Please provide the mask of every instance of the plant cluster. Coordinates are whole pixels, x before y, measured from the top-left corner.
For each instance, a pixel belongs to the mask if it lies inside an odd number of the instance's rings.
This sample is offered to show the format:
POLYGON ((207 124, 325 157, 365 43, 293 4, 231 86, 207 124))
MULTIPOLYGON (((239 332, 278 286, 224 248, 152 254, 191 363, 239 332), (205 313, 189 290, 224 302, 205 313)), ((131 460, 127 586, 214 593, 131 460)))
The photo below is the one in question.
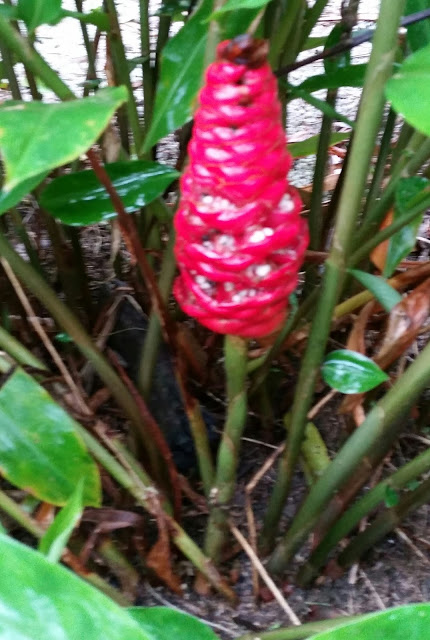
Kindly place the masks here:
MULTIPOLYGON (((86 11, 84 0, 75 0, 75 10, 64 9, 62 0, 5 0, 0 3, 0 90, 7 99, 0 104, 0 252, 2 293, 0 415, 0 569, 0 638, 40 638, 53 626, 49 638, 164 639, 176 635, 210 640, 215 634, 196 619, 167 609, 134 607, 140 570, 149 571, 175 592, 182 590, 176 561, 180 553, 194 568, 198 590, 211 588, 234 603, 235 589, 223 572, 223 557, 234 537, 253 561, 256 598, 261 580, 274 587, 273 578, 288 569, 296 552, 314 542, 295 579, 306 586, 335 562, 337 573, 349 568, 412 512, 430 501, 430 449, 422 448, 397 469, 381 467, 407 428, 418 433, 428 427, 430 261, 410 259, 419 235, 425 235, 430 198, 430 0, 382 0, 375 28, 362 34, 357 27, 360 0, 343 0, 340 19, 326 38, 312 34, 329 0, 199 0, 163 0, 153 34, 149 0, 135 2, 140 31, 140 56, 128 58, 115 0, 105 0, 98 11, 86 11), (254 522, 251 488, 246 496, 247 528, 238 529, 229 508, 237 491, 242 440, 251 404, 267 424, 275 412, 273 386, 282 389, 299 354, 300 364, 291 407, 283 407, 286 441, 248 483, 253 487, 275 462, 278 469, 262 522, 254 522), (88 60, 79 96, 38 52, 38 32, 65 19, 79 21, 88 60), (111 234, 112 272, 128 288, 99 313, 85 238, 89 226, 111 234), (143 341, 134 340, 131 350, 137 353, 135 372, 112 348, 115 310, 126 299, 138 300, 146 315, 143 341), (284 134, 291 102, 301 98, 323 114, 320 132, 305 141, 289 143, 284 134), (196 380, 210 393, 213 379, 207 371, 222 359, 225 373, 225 416, 219 439, 214 438, 214 418, 199 401, 196 380), (351 429, 331 459, 316 417, 320 408, 329 401, 351 429), (308 485, 303 502, 285 531, 280 525, 293 478, 302 463, 308 485), (316 156, 311 195, 291 187, 288 172, 295 157, 316 156), (354 123, 338 111, 337 94, 342 87, 361 87, 359 110, 354 123), (205 541, 200 545, 180 521, 187 500, 205 517, 205 541), (324 71, 294 85, 289 72, 323 59, 324 71), (340 143, 345 158, 335 183, 328 181, 330 149, 340 143), (179 145, 174 166, 156 160, 174 131, 179 145), (367 39, 373 44, 368 62, 356 65, 349 51, 367 39), (37 542, 37 551, 18 542, 26 531, 37 542), (117 529, 122 529, 133 554, 125 553, 117 529), (52 269, 39 238, 48 236, 52 269), (106 64, 101 64, 100 41, 106 41, 106 64), (29 222, 22 214, 29 201, 34 212, 29 222), (103 560, 104 570, 95 570, 94 555, 103 560), (348 131, 333 131, 340 120, 348 131), (142 542, 149 529, 154 543, 142 542), (123 588, 113 588, 112 574, 123 588), (139 69, 139 84, 130 78, 139 69), (325 100, 313 94, 325 89, 325 100)), ((374 633, 396 640, 413 628, 417 638, 427 637, 429 606, 423 603, 360 619, 326 621, 258 634, 263 640, 364 638, 374 633)))

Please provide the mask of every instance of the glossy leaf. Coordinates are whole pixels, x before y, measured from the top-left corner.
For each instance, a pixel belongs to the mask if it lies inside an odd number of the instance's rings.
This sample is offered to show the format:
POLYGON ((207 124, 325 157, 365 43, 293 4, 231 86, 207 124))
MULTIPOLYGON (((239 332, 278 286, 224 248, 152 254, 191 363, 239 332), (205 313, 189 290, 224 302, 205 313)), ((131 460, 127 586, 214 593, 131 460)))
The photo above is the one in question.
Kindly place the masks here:
POLYGON ((18 19, 22 19, 26 24, 29 31, 31 31, 43 24, 56 22, 61 17, 61 8, 62 0, 18 0, 17 7, 17 13, 18 19))
POLYGON ((145 633, 149 640, 189 640, 193 639, 198 640, 219 640, 213 631, 199 620, 192 616, 166 607, 153 607, 149 608, 137 607, 130 607, 127 610, 140 627, 145 633))
POLYGON ((161 69, 155 101, 154 112, 150 128, 144 141, 144 150, 148 150, 161 139, 190 120, 192 116, 194 101, 202 80, 206 39, 209 26, 206 20, 211 13, 213 4, 211 0, 203 0, 202 4, 175 36, 170 39, 164 47, 161 59, 161 69))
MULTIPOLYGON (((415 51, 425 46, 430 43, 430 18, 427 18, 407 27, 407 40, 411 50, 415 51)), ((413 14, 430 8, 430 0, 406 0, 405 15, 413 14)))
POLYGON ((222 6, 222 7, 212 14, 211 18, 215 17, 219 15, 230 11, 234 11, 242 9, 253 9, 257 8, 259 9, 266 5, 271 0, 227 0, 222 6))
MULTIPOLYGON (((61 176, 53 180, 45 189, 40 196, 40 204, 52 215, 66 224, 73 225, 89 225, 117 216, 109 196, 104 187, 98 180, 93 170, 87 170, 61 176)), ((173 180, 180 175, 177 171, 166 165, 147 161, 133 161, 107 164, 105 168, 122 200, 127 212, 132 212, 149 203, 161 195, 173 180)))
POLYGON ((371 359, 357 352, 345 349, 334 351, 327 355, 322 366, 322 376, 325 382, 332 388, 346 394, 363 393, 369 391, 388 379, 387 374, 380 369, 371 359))
POLYGON ((323 89, 336 89, 342 87, 362 87, 367 67, 367 64, 354 64, 337 70, 337 71, 309 77, 296 87, 309 92, 317 91, 323 89))
POLYGON ((81 517, 83 510, 82 497, 83 499, 83 479, 80 479, 75 490, 66 505, 60 511, 39 542, 39 551, 45 555, 52 562, 57 562, 60 558, 74 529, 81 517))
POLYGON ((40 553, 4 535, 0 535, 0 552, 2 571, 2 579, 0 583, 0 640, 82 640, 86 638, 93 640, 150 640, 145 633, 126 611, 103 594, 60 565, 51 563, 40 553))
POLYGON ((386 86, 386 95, 393 107, 410 125, 430 137, 430 111, 428 107, 430 103, 430 45, 427 45, 406 59, 398 71, 388 82, 386 86))
POLYGON ((80 479, 85 477, 84 497, 83 504, 96 506, 100 505, 100 480, 97 466, 87 452, 84 444, 75 430, 75 422, 51 397, 46 391, 21 369, 17 369, 6 381, 0 390, 0 467, 2 475, 10 482, 44 501, 61 506, 65 504, 73 493, 80 479))
POLYGON ((414 640, 427 640, 430 626, 430 604, 420 604, 408 605, 372 614, 356 622, 352 621, 334 629, 322 632, 310 638, 309 640, 403 640, 407 638, 414 640))
POLYGON ((384 309, 388 312, 399 303, 402 301, 402 297, 384 278, 367 273, 363 271, 351 269, 350 272, 365 288, 369 290, 380 303, 384 309))
MULTIPOLYGON (((287 145, 289 151, 294 158, 303 157, 316 154, 318 149, 319 139, 319 134, 302 141, 290 143, 287 145)), ((351 134, 350 132, 333 132, 330 137, 329 146, 332 146, 338 143, 348 140, 351 134)))
POLYGON ((46 177, 48 173, 42 173, 17 184, 13 189, 7 192, 0 191, 0 215, 4 213, 16 205, 28 194, 40 184, 46 177))
MULTIPOLYGON (((398 265, 411 251, 415 247, 417 233, 424 214, 419 214, 412 222, 406 225, 390 238, 388 246, 387 256, 383 273, 388 277, 392 274, 398 265)), ((425 190, 429 191, 430 183, 428 179, 418 176, 414 176, 407 178, 401 179, 397 187, 395 195, 394 220, 401 218, 407 213, 414 199, 425 190)))
POLYGON ((4 192, 10 191, 20 183, 76 159, 94 143, 103 131, 117 108, 127 100, 127 92, 124 86, 99 90, 96 95, 84 99, 52 104, 46 104, 35 101, 30 103, 19 102, 5 103, 0 107, 0 145, 6 172, 6 178, 3 187, 4 192))

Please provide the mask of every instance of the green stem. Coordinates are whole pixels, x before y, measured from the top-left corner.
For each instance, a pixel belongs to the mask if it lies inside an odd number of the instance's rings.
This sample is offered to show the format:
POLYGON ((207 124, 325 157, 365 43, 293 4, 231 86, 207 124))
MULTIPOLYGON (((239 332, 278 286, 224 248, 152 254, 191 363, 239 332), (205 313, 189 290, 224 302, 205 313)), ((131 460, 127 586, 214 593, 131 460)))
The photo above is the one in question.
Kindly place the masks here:
POLYGON ((149 19, 149 0, 140 0, 139 4, 140 8, 141 53, 142 59, 143 90, 144 98, 144 117, 145 129, 148 130, 152 119, 154 96, 154 84, 153 69, 151 65, 150 55, 151 49, 150 42, 149 19))
POLYGON ((314 6, 307 11, 305 23, 303 28, 302 35, 301 44, 303 45, 308 38, 319 19, 321 15, 329 1, 330 0, 316 0, 314 6))
MULTIPOLYGON (((172 537, 173 542, 178 548, 218 591, 231 600, 235 600, 235 595, 209 560, 174 519, 170 515, 170 509, 165 502, 163 497, 140 466, 138 474, 134 470, 134 464, 129 472, 85 429, 77 424, 76 428, 89 450, 95 458, 115 479, 125 489, 150 513, 154 514, 154 496, 159 496, 172 537)), ((115 447, 115 442, 111 443, 115 447)), ((120 455, 122 451, 118 450, 120 455)))
POLYGON ((302 0, 291 0, 287 5, 285 11, 276 27, 272 33, 269 57, 269 61, 273 69, 276 67, 283 48, 286 44, 296 22, 297 16, 301 9, 302 5, 302 0))
MULTIPOLYGON (((140 413, 132 397, 110 365, 93 343, 90 337, 78 320, 69 310, 65 304, 60 301, 58 297, 36 271, 15 252, 4 236, 0 233, 0 255, 6 259, 17 276, 25 285, 44 305, 59 325, 70 336, 81 353, 90 361, 100 377, 111 392, 118 404, 129 418, 138 434, 142 434, 143 423, 140 413)), ((151 439, 147 437, 144 443, 152 462, 157 460, 157 452, 151 439)))
POLYGON ((241 636, 235 640, 304 640, 318 633, 336 628, 351 622, 357 622, 365 618, 365 616, 360 615, 348 617, 336 618, 303 624, 299 626, 278 629, 266 632, 250 633, 241 636))
POLYGON ((36 251, 24 225, 21 213, 14 207, 9 210, 9 215, 15 228, 17 234, 24 245, 31 264, 46 280, 47 278, 36 251))
POLYGON ((9 515, 10 517, 27 531, 37 538, 41 538, 44 533, 44 529, 23 509, 3 491, 0 489, 0 510, 9 515))
POLYGON ((375 142, 384 107, 384 85, 391 73, 397 42, 397 31, 405 0, 382 0, 379 18, 365 80, 356 128, 343 189, 339 204, 332 246, 326 264, 321 294, 309 337, 308 344, 300 372, 292 410, 291 425, 287 439, 287 446, 279 464, 278 477, 271 496, 262 531, 262 547, 265 552, 272 546, 277 527, 288 493, 301 446, 308 413, 311 405, 320 367, 330 330, 332 315, 343 283, 347 258, 350 252, 375 142))
POLYGON ((396 507, 385 510, 375 519, 373 523, 353 540, 339 556, 338 561, 339 565, 346 568, 350 566, 359 559, 370 549, 401 523, 410 512, 415 510, 427 503, 430 499, 430 478, 423 482, 418 488, 403 496, 396 507))
POLYGON ((105 0, 111 27, 108 35, 111 44, 111 48, 115 69, 119 83, 125 85, 128 90, 128 99, 127 106, 128 116, 133 137, 137 156, 141 158, 141 151, 144 135, 141 130, 136 102, 131 82, 125 50, 121 34, 115 0, 105 0))
POLYGON ((217 565, 220 561, 221 555, 227 541, 228 529, 228 508, 235 491, 236 475, 241 439, 246 422, 247 406, 246 380, 247 376, 247 344, 244 339, 233 336, 225 336, 225 367, 227 378, 227 396, 228 404, 227 415, 218 454, 215 483, 211 490, 210 495, 213 505, 211 509, 206 535, 205 546, 207 554, 217 565))
POLYGON ((378 232, 353 253, 348 261, 348 267, 351 268, 358 264, 363 259, 368 256, 371 251, 382 242, 388 239, 398 231, 410 223, 421 213, 427 210, 430 205, 430 196, 427 191, 420 195, 419 201, 413 206, 402 217, 395 220, 388 226, 378 232))
POLYGON ((46 365, 38 359, 23 345, 13 336, 0 326, 0 348, 10 355, 15 361, 21 365, 31 367, 42 370, 47 370, 46 365))
POLYGON ((272 571, 279 572, 283 570, 291 557, 312 529, 323 510, 366 456, 371 455, 376 448, 382 452, 391 446, 393 440, 404 426, 404 417, 430 381, 430 345, 429 343, 402 376, 368 414, 363 423, 350 437, 318 481, 311 489, 309 494, 295 518, 286 536, 277 547, 270 560, 269 566, 272 571))
MULTIPOLYGON (((96 70, 95 51, 88 34, 88 29, 86 24, 81 20, 79 20, 82 33, 85 48, 87 56, 88 65, 87 80, 96 80, 97 76, 96 74, 96 70)), ((83 12, 83 0, 75 0, 75 5, 78 12, 81 13, 83 12)), ((88 95, 90 90, 88 86, 85 86, 83 95, 86 96, 88 95)))
POLYGON ((313 552, 307 562, 301 569, 298 576, 299 585, 306 586, 316 575, 325 562, 330 551, 358 525, 360 521, 375 509, 385 499, 387 488, 398 490, 417 478, 430 469, 430 449, 418 456, 379 483, 352 506, 337 522, 333 524, 329 531, 313 552))
POLYGON ((2 62, 8 81, 13 100, 22 100, 22 97, 15 71, 13 63, 13 59, 10 51, 8 47, 4 45, 2 40, 0 37, 0 51, 2 62))

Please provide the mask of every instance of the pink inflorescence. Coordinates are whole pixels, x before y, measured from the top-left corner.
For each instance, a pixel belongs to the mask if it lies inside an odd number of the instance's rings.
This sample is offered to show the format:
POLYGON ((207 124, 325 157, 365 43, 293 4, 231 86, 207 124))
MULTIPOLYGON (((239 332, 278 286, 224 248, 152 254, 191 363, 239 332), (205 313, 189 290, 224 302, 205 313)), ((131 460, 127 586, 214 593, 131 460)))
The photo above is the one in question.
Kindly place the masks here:
POLYGON ((189 150, 190 162, 181 179, 181 201, 175 218, 176 240, 175 252, 180 271, 174 287, 175 296, 185 312, 213 331, 245 337, 263 337, 275 331, 285 318, 289 294, 296 288, 298 272, 308 241, 307 225, 300 216, 301 202, 297 192, 288 184, 287 175, 292 161, 286 147, 286 138, 280 116, 281 110, 277 95, 277 83, 265 56, 252 64, 245 54, 263 48, 266 54, 265 43, 247 38, 245 52, 239 40, 223 42, 217 48, 217 59, 207 70, 206 83, 200 93, 189 150))

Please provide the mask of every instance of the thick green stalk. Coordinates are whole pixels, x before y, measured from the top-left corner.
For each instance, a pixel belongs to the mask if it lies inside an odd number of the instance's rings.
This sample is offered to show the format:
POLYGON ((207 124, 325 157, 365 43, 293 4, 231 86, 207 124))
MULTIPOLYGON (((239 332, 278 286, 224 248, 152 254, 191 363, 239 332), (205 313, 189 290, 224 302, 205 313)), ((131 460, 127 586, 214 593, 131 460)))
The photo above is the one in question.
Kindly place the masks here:
POLYGON ((10 51, 6 45, 5 47, 1 38, 0 39, 0 51, 2 63, 5 72, 8 80, 9 85, 9 89, 11 92, 13 100, 22 100, 22 96, 16 75, 13 63, 13 58, 10 51))
POLYGON ((430 469, 430 448, 389 476, 368 492, 343 514, 341 518, 331 526, 330 530, 312 553, 308 561, 301 569, 298 575, 298 582, 303 586, 307 585, 318 573, 320 568, 325 564, 329 552, 359 524, 360 520, 368 515, 385 499, 387 488, 397 490, 401 489, 410 482, 418 478, 430 469))
POLYGON ((38 256, 36 249, 34 247, 25 227, 21 213, 14 207, 9 210, 8 213, 15 228, 17 234, 24 245, 28 256, 30 260, 30 262, 34 267, 43 277, 47 278, 38 256))
POLYGON ((9 515, 17 523, 37 538, 41 538, 44 533, 44 529, 23 509, 2 490, 0 490, 0 510, 9 515))
POLYGON ((171 16, 167 15, 161 15, 159 21, 157 40, 156 47, 156 58, 154 72, 154 86, 158 79, 161 62, 161 58, 164 47, 168 40, 171 23, 171 16))
POLYGON ((287 4, 285 11, 281 18, 280 23, 277 24, 271 35, 270 49, 269 54, 269 61, 273 69, 277 66, 279 57, 281 54, 283 49, 286 45, 288 39, 296 22, 297 17, 302 5, 302 0, 290 0, 287 4))
POLYGON ((332 315, 344 280, 346 263, 354 236, 374 146, 384 107, 384 86, 391 73, 396 49, 398 27, 404 5, 404 0, 383 0, 365 80, 356 128, 343 188, 339 203, 332 247, 326 264, 321 295, 311 330, 297 385, 286 449, 280 461, 278 475, 266 515, 262 535, 262 547, 267 551, 272 545, 282 511, 289 489, 300 450, 306 423, 306 417, 311 405, 316 382, 330 329, 332 315))
POLYGON ((400 524, 410 512, 415 510, 427 503, 430 499, 430 478, 423 482, 418 488, 403 496, 395 507, 385 510, 361 533, 353 540, 339 556, 338 561, 339 565, 346 568, 350 566, 360 558, 391 531, 400 525, 400 524))
POLYGON ((317 0, 312 8, 308 9, 302 35, 301 44, 303 45, 311 33, 314 27, 318 21, 325 8, 329 1, 330 0, 317 0))
POLYGON ((110 21, 110 26, 109 37, 116 75, 120 84, 124 84, 128 90, 128 96, 127 109, 129 121, 134 141, 136 153, 138 157, 141 155, 141 150, 143 142, 144 134, 141 129, 136 103, 130 77, 126 55, 121 33, 115 2, 115 0, 105 0, 106 5, 110 21))
POLYGON ((404 425, 404 418, 410 408, 430 381, 430 345, 429 343, 402 376, 368 414, 363 423, 350 437, 318 481, 311 489, 307 498, 295 518, 287 534, 278 546, 270 559, 269 566, 272 572, 282 572, 289 560, 311 531, 326 506, 348 479, 366 456, 371 455, 374 449, 388 447, 404 425))
POLYGON ((206 535, 205 544, 206 554, 218 565, 221 555, 227 541, 228 531, 228 508, 235 491, 236 475, 241 439, 245 427, 247 412, 247 394, 246 389, 247 367, 247 342, 241 338, 233 336, 225 336, 225 367, 227 379, 227 398, 228 404, 226 420, 218 453, 215 483, 210 492, 210 497, 212 504, 206 535))
POLYGON ((353 621, 358 622, 366 616, 357 616, 336 618, 303 624, 299 626, 278 629, 266 632, 250 633, 241 636, 235 640, 304 640, 318 633, 338 627, 353 621))
POLYGON ((151 438, 142 433, 144 427, 140 413, 132 397, 118 376, 111 367, 105 358, 93 343, 91 339, 79 321, 59 298, 38 273, 15 252, 4 236, 0 234, 0 255, 6 259, 17 276, 34 295, 39 299, 59 325, 73 340, 78 349, 92 364, 94 368, 117 402, 131 421, 137 433, 141 435, 148 453, 153 461, 157 460, 157 452, 151 438))
MULTIPOLYGON (((87 80, 96 80, 97 76, 96 72, 95 53, 94 47, 89 37, 88 33, 88 29, 86 23, 80 20, 80 25, 85 48, 87 56, 88 65, 87 80)), ((83 0, 75 0, 75 5, 78 12, 81 13, 83 12, 83 0)), ((85 86, 83 95, 86 96, 88 95, 90 90, 89 86, 85 86)))

